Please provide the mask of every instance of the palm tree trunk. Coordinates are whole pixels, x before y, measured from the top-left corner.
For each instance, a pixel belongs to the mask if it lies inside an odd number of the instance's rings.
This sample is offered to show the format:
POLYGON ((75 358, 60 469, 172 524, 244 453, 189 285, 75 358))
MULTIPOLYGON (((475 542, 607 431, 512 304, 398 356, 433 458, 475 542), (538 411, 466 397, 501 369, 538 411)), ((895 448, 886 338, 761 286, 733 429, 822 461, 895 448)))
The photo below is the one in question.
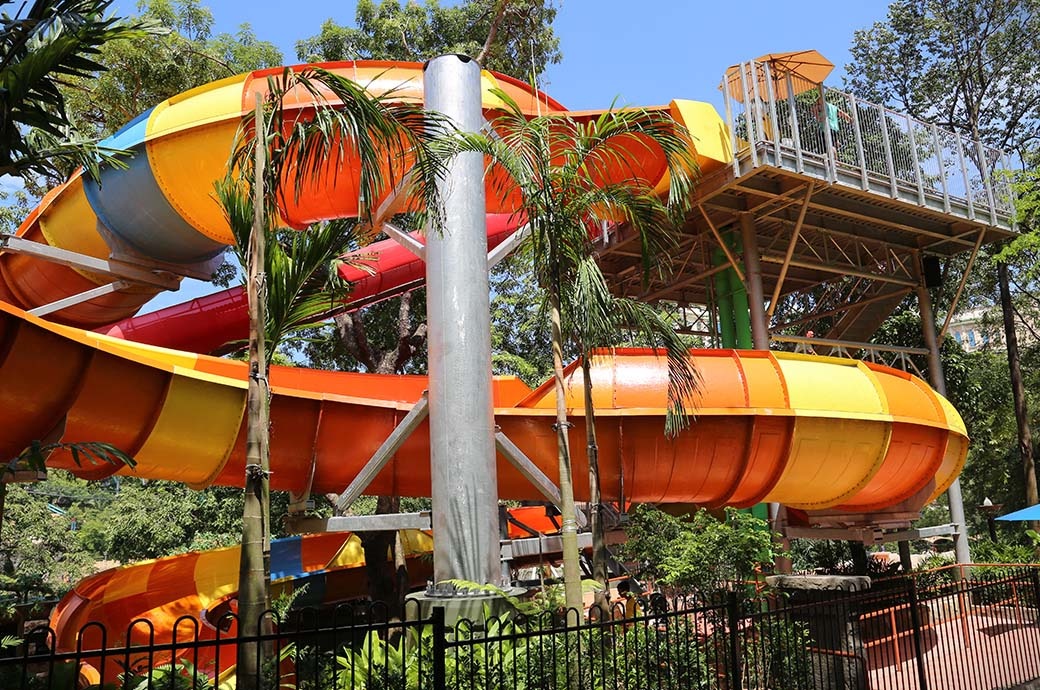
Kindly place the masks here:
MULTIPOLYGON (((262 632, 260 618, 269 607, 268 576, 270 565, 269 498, 269 411, 270 397, 265 337, 266 309, 265 263, 266 241, 264 219, 263 172, 265 164, 265 144, 262 138, 262 104, 258 93, 256 107, 257 138, 254 189, 254 223, 250 237, 247 273, 247 293, 250 319, 249 360, 250 375, 247 393, 247 428, 245 490, 238 604, 239 608, 239 635, 251 638, 262 632)), ((239 644, 237 683, 242 690, 254 690, 259 687, 261 658, 260 644, 239 644)))
POLYGON ((565 606, 569 609, 575 609, 580 623, 582 607, 583 609, 577 535, 577 527, 568 432, 570 425, 567 416, 563 367, 562 335, 559 288, 555 285, 550 287, 551 335, 557 417, 556 424, 558 447, 559 485, 561 496, 561 535, 563 554, 565 606))
MULTIPOLYGON (((1007 356, 1018 431, 1019 451, 1023 469, 1026 505, 1034 505, 1039 502, 1036 476, 1027 404, 1021 368, 1014 317, 1015 318, 1009 284, 1008 269, 1006 263, 1000 262, 998 266, 998 282, 1000 294, 1007 356)), ((1040 523, 1034 521, 1031 527, 1040 532, 1040 523)))
POLYGON ((601 488, 598 461, 598 445, 595 424, 595 412, 592 395, 592 390, 590 358, 586 352, 582 358, 585 418, 589 480, 590 528, 592 539, 592 549, 593 577, 602 587, 595 594, 595 603, 604 617, 609 615, 606 586, 607 578, 607 554, 601 508, 601 488))

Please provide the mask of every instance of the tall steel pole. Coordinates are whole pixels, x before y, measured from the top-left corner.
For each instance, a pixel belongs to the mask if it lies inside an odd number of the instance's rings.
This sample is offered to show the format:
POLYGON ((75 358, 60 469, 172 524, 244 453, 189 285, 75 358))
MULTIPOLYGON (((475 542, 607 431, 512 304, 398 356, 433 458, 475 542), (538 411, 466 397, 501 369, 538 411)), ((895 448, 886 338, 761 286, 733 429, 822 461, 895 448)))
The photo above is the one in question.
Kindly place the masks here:
MULTIPOLYGON (((939 353, 939 345, 930 295, 919 274, 920 283, 916 289, 924 338, 929 354, 929 372, 932 385, 939 394, 946 398, 945 377, 939 353)), ((962 493, 958 478, 952 483, 947 492, 951 520, 957 527, 955 538, 955 554, 958 563, 964 564, 971 563, 971 559, 968 541, 968 533, 965 518, 962 493)))
MULTIPOLYGON (((492 395, 490 327, 483 156, 478 153, 462 153, 448 163, 445 176, 437 184, 443 203, 444 228, 429 228, 426 245, 430 431, 435 580, 460 579, 483 584, 501 582, 497 484, 492 395)), ((446 55, 429 60, 424 69, 425 108, 444 114, 461 132, 478 132, 483 124, 479 64, 464 55, 446 55)))

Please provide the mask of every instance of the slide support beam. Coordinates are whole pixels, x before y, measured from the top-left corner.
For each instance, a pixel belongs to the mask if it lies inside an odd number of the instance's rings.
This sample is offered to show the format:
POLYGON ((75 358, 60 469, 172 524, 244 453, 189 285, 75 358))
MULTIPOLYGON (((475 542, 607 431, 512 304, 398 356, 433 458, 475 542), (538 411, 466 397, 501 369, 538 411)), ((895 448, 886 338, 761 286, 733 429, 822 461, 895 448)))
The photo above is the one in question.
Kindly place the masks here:
MULTIPOLYGON (((930 295, 919 274, 920 282, 916 289, 924 338, 928 350, 929 372, 932 385, 940 395, 947 397, 944 373, 939 353, 939 345, 930 295)), ((961 487, 958 477, 950 486, 947 492, 951 522, 957 527, 954 536, 956 561, 961 564, 970 564, 971 560, 961 487)))
POLYGON ((371 483, 412 433, 428 417, 429 407, 428 392, 424 391, 421 397, 403 419, 394 429, 340 496, 336 503, 337 510, 342 513, 350 507, 371 483))
POLYGON ((749 213, 741 213, 740 220, 748 300, 750 313, 753 347, 757 350, 769 350, 769 334, 768 323, 765 308, 765 299, 762 279, 761 262, 755 228, 754 217, 749 213))

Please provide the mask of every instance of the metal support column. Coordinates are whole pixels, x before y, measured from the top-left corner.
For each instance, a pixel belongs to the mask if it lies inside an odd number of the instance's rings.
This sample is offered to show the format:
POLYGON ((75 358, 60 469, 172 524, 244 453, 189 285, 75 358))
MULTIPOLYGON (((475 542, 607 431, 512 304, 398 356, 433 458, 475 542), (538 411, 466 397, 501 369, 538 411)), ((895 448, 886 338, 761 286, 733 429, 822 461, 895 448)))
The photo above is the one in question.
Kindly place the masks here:
MULTIPOLYGON (((501 583, 496 459, 493 414, 483 155, 463 152, 448 163, 445 177, 437 183, 442 199, 445 228, 430 228, 426 241, 429 363, 429 412, 434 541, 434 580, 461 579, 478 583, 501 583)), ((447 55, 431 59, 424 68, 425 107, 445 115, 463 132, 479 132, 484 121, 481 105, 481 70, 477 63, 467 56, 447 55)))
MULTIPOLYGON (((741 213, 740 220, 748 302, 754 350, 768 350, 770 339, 765 303, 765 298, 762 280, 761 261, 753 215, 749 213, 741 213)), ((785 507, 778 503, 769 503, 768 508, 770 527, 777 532, 782 532, 782 526, 786 521, 785 507)), ((788 573, 792 572, 792 564, 789 558, 778 558, 775 564, 778 573, 788 573)), ((780 546, 785 551, 789 551, 790 543, 785 537, 780 537, 780 546)))
POLYGON ((755 350, 769 350, 769 331, 765 308, 765 299, 762 280, 761 262, 755 229, 754 217, 749 213, 741 213, 740 218, 746 280, 753 341, 755 350))
MULTIPOLYGON (((919 274, 921 282, 916 289, 919 302, 919 308, 925 342, 929 353, 929 372, 932 385, 940 395, 947 397, 944 374, 939 352, 939 346, 930 295, 919 274)), ((958 478, 952 483, 947 492, 951 522, 957 526, 957 532, 954 536, 957 562, 963 564, 971 563, 971 560, 961 487, 958 478)))

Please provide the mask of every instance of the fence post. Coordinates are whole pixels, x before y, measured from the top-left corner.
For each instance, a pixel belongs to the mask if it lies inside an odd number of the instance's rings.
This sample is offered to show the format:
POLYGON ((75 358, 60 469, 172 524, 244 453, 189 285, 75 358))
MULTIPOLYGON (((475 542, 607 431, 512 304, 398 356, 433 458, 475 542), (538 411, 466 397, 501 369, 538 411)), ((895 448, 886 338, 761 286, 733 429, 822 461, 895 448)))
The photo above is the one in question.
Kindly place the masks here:
MULTIPOLYGON (((922 638, 922 627, 920 613, 918 606, 919 602, 916 582, 912 575, 908 580, 910 588, 910 606, 911 620, 913 628, 913 639, 920 690, 928 690, 928 685, 922 638)), ((893 633, 899 633, 896 629, 893 633)))
POLYGON ((434 606, 432 610, 431 621, 433 629, 433 690, 446 690, 446 664, 447 646, 445 618, 445 610, 443 606, 434 606))
POLYGON ((1040 623, 1040 570, 1033 566, 1030 571, 1034 599, 1033 604, 1034 611, 1036 612, 1037 618, 1036 622, 1040 623))
POLYGON ((726 605, 729 637, 729 654, 731 659, 730 670, 731 677, 729 686, 730 690, 742 690, 742 670, 740 660, 740 648, 739 639, 740 615, 738 595, 735 591, 729 591, 727 595, 727 601, 726 605))

